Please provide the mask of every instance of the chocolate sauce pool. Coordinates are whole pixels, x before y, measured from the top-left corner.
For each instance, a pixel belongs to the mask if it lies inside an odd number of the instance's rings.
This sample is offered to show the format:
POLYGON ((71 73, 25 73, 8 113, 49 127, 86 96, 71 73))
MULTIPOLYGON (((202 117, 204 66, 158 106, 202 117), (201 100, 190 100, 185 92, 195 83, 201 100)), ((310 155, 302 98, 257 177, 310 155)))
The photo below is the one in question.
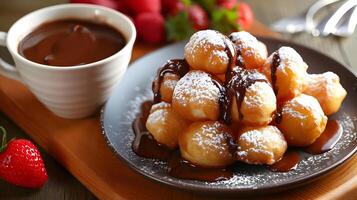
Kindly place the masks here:
POLYGON ((132 127, 134 131, 135 135, 135 138, 132 144, 132 148, 134 152, 138 155, 142 157, 159 159, 160 160, 166 161, 169 157, 171 153, 171 149, 170 149, 164 145, 158 143, 148 131, 146 127, 146 123, 148 116, 149 116, 151 107, 154 104, 150 101, 147 101, 142 103, 141 107, 141 111, 139 115, 133 122, 132 127))
POLYGON ((269 165, 269 169, 272 171, 279 172, 287 172, 291 170, 295 169, 300 161, 300 155, 298 152, 294 151, 287 151, 284 155, 282 159, 279 161, 270 166, 269 165))
MULTIPOLYGON (((232 169, 235 165, 224 168, 206 168, 195 165, 186 160, 181 157, 179 150, 176 149, 172 150, 163 145, 156 142, 145 126, 150 109, 153 103, 151 102, 143 102, 141 112, 137 118, 133 121, 133 128, 135 135, 132 147, 136 154, 143 157, 159 159, 168 162, 168 174, 174 177, 183 179, 198 180, 210 182, 230 179, 233 175, 232 169)), ((246 91, 250 86, 256 82, 268 82, 265 76, 254 70, 246 70, 244 64, 240 51, 236 48, 230 49, 226 43, 226 52, 229 58, 229 63, 226 75, 225 83, 222 84, 216 77, 212 77, 212 81, 219 89, 221 94, 219 99, 220 109, 220 120, 227 124, 231 124, 231 108, 234 97, 236 98, 240 121, 243 118, 240 109, 246 91)), ((343 132, 342 127, 337 120, 332 120, 328 122, 325 130, 315 142, 302 150, 312 154, 320 154, 332 149, 340 138, 343 132)), ((189 71, 189 66, 185 59, 175 59, 167 62, 163 67, 158 70, 156 78, 153 83, 152 88, 154 95, 154 103, 161 102, 160 86, 166 73, 174 74, 181 78, 189 71)), ((278 172, 287 172, 296 168, 301 159, 298 151, 287 150, 282 159, 273 165, 268 167, 271 171, 278 172)), ((276 95, 278 89, 275 87, 276 77, 276 71, 280 63, 280 58, 277 51, 274 53, 271 69, 271 75, 272 85, 276 95)), ((237 147, 234 140, 227 141, 230 147, 230 151, 234 156, 237 147)), ((274 114, 273 124, 279 124, 281 120, 281 115, 278 107, 278 111, 274 114)))
POLYGON ((320 154, 328 151, 332 149, 336 144, 341 137, 343 133, 343 128, 338 120, 329 120, 323 133, 321 134, 319 138, 317 138, 315 142, 304 149, 304 151, 305 151, 311 154, 320 154))
POLYGON ((112 27, 106 24, 99 24, 87 21, 74 19, 65 19, 46 23, 41 25, 25 37, 19 44, 18 51, 21 55, 30 60, 37 63, 53 66, 73 66, 86 64, 98 61, 108 57, 119 51, 125 46, 126 42, 122 34, 112 27))

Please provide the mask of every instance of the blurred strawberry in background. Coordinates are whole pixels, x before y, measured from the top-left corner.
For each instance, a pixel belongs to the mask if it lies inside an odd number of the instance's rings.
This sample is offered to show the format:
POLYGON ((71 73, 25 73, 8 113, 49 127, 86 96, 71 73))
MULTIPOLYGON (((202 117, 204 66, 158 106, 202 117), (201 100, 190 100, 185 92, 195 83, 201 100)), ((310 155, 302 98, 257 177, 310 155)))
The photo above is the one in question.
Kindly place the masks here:
POLYGON ((185 7, 184 3, 180 0, 161 0, 163 14, 165 15, 169 15, 173 16, 177 14, 181 11, 183 11, 185 7))
POLYGON ((120 4, 121 1, 109 0, 70 0, 71 3, 80 3, 95 4, 100 5, 111 8, 113 9, 118 10, 122 9, 120 4))
POLYGON ((147 42, 154 43, 159 43, 165 40, 164 18, 160 13, 151 12, 145 12, 137 15, 134 19, 134 23, 136 27, 138 37, 142 39, 147 42))
MULTIPOLYGON (((153 13, 160 13, 161 11, 161 0, 123 0, 120 2, 124 2, 124 4, 126 4, 130 10, 134 12, 135 15, 148 12, 153 13)), ((116 0, 119 1, 121 0, 116 0)))
POLYGON ((244 30, 248 30, 252 25, 254 20, 254 16, 252 11, 250 7, 247 3, 242 2, 242 3, 239 4, 238 9, 239 17, 237 19, 238 24, 240 24, 244 30))
POLYGON ((253 13, 250 7, 247 3, 235 0, 70 0, 71 3, 85 3, 101 5, 117 10, 127 15, 133 20, 138 32, 138 38, 149 43, 161 43, 167 41, 177 41, 187 39, 195 32, 199 30, 209 29, 208 28, 217 30, 227 34, 233 31, 243 30, 247 30, 252 26, 254 19, 253 13))
POLYGON ((204 9, 200 6, 196 4, 189 6, 187 10, 188 14, 189 20, 192 24, 192 28, 197 31, 198 30, 203 30, 208 28, 209 24, 209 20, 207 15, 204 9))
MULTIPOLYGON (((166 30, 167 39, 171 41, 176 41, 186 39, 196 31, 205 29, 209 28, 209 24, 210 22, 207 14, 205 10, 198 4, 185 3, 180 11, 166 16, 165 26, 166 30)), ((181 2, 178 0, 175 2, 181 2)), ((176 0, 172 0, 170 1, 174 1, 176 0)))

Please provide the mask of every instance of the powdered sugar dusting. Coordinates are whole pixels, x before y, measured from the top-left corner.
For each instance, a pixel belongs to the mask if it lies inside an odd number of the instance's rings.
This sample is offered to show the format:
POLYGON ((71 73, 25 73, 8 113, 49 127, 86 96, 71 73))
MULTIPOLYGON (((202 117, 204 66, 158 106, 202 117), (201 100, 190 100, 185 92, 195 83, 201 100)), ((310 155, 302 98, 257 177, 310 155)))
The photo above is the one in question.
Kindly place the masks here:
POLYGON ((286 149, 287 145, 280 131, 276 127, 272 126, 268 126, 263 128, 255 129, 244 132, 239 138, 239 144, 244 143, 244 147, 242 146, 238 146, 238 150, 237 154, 240 159, 245 162, 253 164, 258 164, 253 160, 249 160, 248 157, 251 153, 257 153, 265 156, 270 159, 269 163, 275 162, 274 153, 275 149, 286 149))
POLYGON ((331 95, 336 95, 335 93, 338 88, 341 88, 337 86, 341 83, 340 82, 339 76, 332 72, 324 72, 326 73, 318 74, 309 74, 306 83, 307 88, 307 93, 315 94, 319 94, 320 92, 324 92, 327 94, 326 96, 322 95, 319 96, 320 99, 324 98, 328 98, 331 95))
MULTIPOLYGON (((201 43, 209 43, 215 45, 213 46, 225 47, 225 43, 224 42, 222 39, 222 34, 219 33, 219 32, 212 30, 203 30, 197 32, 191 36, 190 41, 194 42, 197 45, 206 45, 201 43)), ((187 43, 186 47, 191 45, 189 45, 187 43)))
POLYGON ((244 133, 240 136, 239 140, 243 141, 248 144, 246 145, 252 147, 247 149, 242 149, 240 145, 238 148, 238 150, 237 154, 242 157, 241 158, 245 159, 244 157, 248 156, 249 152, 257 152, 259 151, 260 153, 272 156, 272 153, 266 150, 264 150, 268 148, 265 141, 270 140, 270 137, 269 139, 270 134, 264 134, 264 132, 259 130, 251 130, 244 133))
POLYGON ((255 37, 248 32, 244 31, 239 31, 241 32, 235 32, 230 34, 230 36, 229 36, 233 43, 235 43, 239 50, 245 49, 246 50, 245 53, 247 56, 254 55, 254 53, 258 52, 260 52, 255 50, 260 47, 259 42, 255 37))
POLYGON ((148 120, 147 118, 148 123, 153 124, 158 123, 162 125, 164 126, 160 126, 159 126, 155 128, 160 129, 158 132, 163 132, 166 130, 161 130, 165 127, 164 125, 167 123, 168 119, 167 120, 168 113, 166 109, 157 109, 149 115, 148 120), (161 129, 159 128, 163 128, 161 129))
POLYGON ((163 83, 165 88, 168 88, 173 91, 177 83, 177 80, 165 80, 163 83))
POLYGON ((288 66, 290 67, 294 66, 298 67, 302 67, 302 70, 306 71, 307 67, 308 67, 306 63, 304 62, 302 58, 293 48, 285 46, 278 48, 278 53, 281 61, 279 66, 278 69, 283 69, 283 68, 288 66))
POLYGON ((159 109, 161 109, 170 108, 171 106, 171 104, 166 102, 159 102, 161 103, 154 104, 151 108, 150 113, 151 113, 159 109))
POLYGON ((197 70, 193 70, 188 73, 178 81, 173 94, 173 98, 178 101, 181 105, 186 106, 191 103, 195 103, 202 104, 208 101, 218 101, 219 95, 219 90, 215 84, 213 83, 211 78, 209 74, 205 72, 197 70))
POLYGON ((302 121, 309 117, 304 111, 304 113, 300 112, 301 109, 310 111, 309 114, 312 114, 314 119, 319 121, 320 120, 325 116, 321 107, 318 101, 313 97, 308 95, 302 94, 298 96, 291 100, 286 103, 283 108, 282 111, 283 116, 286 115, 292 116, 295 118, 301 119, 301 121, 302 121))
MULTIPOLYGON (((264 107, 267 103, 271 104, 276 105, 276 98, 273 90, 269 84, 265 82, 259 82, 259 81, 252 84, 249 88, 248 86, 246 94, 251 93, 256 95, 245 96, 244 101, 245 106, 249 107, 247 108, 251 108, 264 107)), ((275 109, 271 111, 272 113, 275 109)))
POLYGON ((220 64, 218 62, 224 63, 228 63, 229 59, 229 58, 225 51, 226 41, 225 43, 226 36, 225 36, 218 32, 213 30, 201 30, 203 31, 199 31, 192 35, 189 41, 185 46, 185 57, 189 55, 192 59, 194 63, 198 63, 199 58, 194 55, 199 55, 202 53, 198 53, 203 50, 207 56, 207 64, 214 65, 220 64))
POLYGON ((194 134, 192 140, 195 142, 208 153, 209 151, 213 149, 220 154, 224 154, 227 150, 227 146, 225 145, 226 141, 226 137, 222 131, 222 127, 223 125, 218 122, 213 122, 215 123, 204 124, 201 128, 201 134, 194 134))

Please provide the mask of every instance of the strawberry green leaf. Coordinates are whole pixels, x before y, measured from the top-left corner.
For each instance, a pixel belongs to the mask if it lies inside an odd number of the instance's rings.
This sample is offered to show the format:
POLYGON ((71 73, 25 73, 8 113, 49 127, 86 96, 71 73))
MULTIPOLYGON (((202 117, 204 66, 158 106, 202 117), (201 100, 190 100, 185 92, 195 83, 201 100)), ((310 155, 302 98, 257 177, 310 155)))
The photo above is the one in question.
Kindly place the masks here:
POLYGON ((2 142, 0 148, 0 153, 5 150, 7 145, 6 138, 6 133, 7 135, 5 128, 4 129, 1 125, 0 127, 0 131, 1 131, 3 135, 2 138, 2 142))
POLYGON ((165 26, 166 31, 167 35, 167 39, 170 41, 178 41, 182 40, 187 39, 195 32, 191 25, 189 21, 188 13, 186 12, 180 12, 180 13, 174 16, 170 16, 166 19, 165 26))
POLYGON ((205 10, 209 13, 210 13, 215 10, 216 4, 216 0, 193 0, 196 2, 204 8, 204 10, 205 10))
POLYGON ((190 0, 181 0, 182 3, 187 7, 191 5, 192 3, 192 1, 190 0))
POLYGON ((232 9, 220 8, 219 8, 215 10, 211 13, 211 26, 212 28, 221 32, 225 34, 229 34, 233 31, 237 31, 241 30, 241 28, 237 21, 239 16, 237 12, 237 7, 233 7, 232 9))

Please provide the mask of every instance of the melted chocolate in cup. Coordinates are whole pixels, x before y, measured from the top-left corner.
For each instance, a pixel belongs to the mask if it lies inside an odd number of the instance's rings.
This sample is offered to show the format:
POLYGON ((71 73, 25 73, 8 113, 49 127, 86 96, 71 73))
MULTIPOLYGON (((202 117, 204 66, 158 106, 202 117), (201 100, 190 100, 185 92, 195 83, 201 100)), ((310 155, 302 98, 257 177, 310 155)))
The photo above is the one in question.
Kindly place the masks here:
POLYGON ((126 42, 123 35, 114 28, 106 24, 93 23, 93 22, 76 19, 65 19, 46 23, 41 25, 29 34, 19 43, 18 50, 19 54, 32 61, 41 64, 52 66, 73 66, 91 63, 107 58, 119 51, 125 46, 126 42))

